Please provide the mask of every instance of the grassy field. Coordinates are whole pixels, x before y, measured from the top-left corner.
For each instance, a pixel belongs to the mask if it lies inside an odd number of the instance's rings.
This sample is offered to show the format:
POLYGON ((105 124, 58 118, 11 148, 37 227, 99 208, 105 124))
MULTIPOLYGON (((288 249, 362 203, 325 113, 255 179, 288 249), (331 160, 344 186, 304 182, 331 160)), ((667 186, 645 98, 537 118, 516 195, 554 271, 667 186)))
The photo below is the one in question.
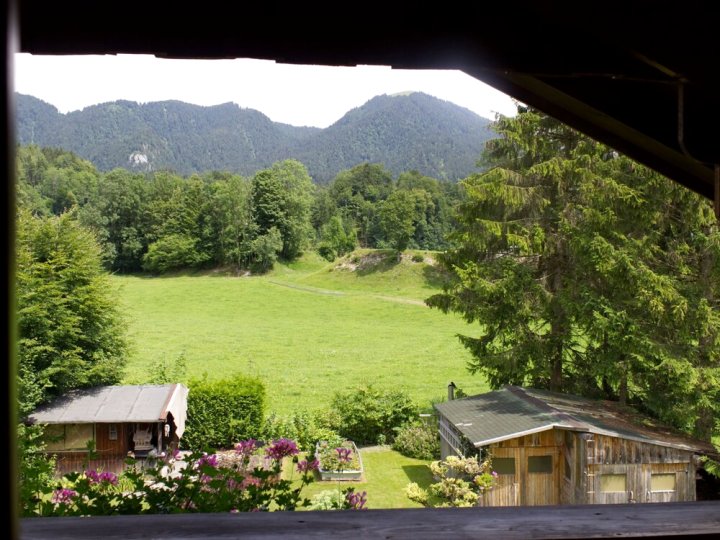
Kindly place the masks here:
POLYGON ((469 394, 488 390, 482 377, 469 375, 465 368, 469 355, 456 338, 456 333, 476 333, 461 318, 427 308, 421 301, 437 290, 437 272, 430 266, 407 259, 375 261, 365 253, 355 256, 361 265, 353 269, 352 257, 346 259, 344 269, 310 255, 291 265, 281 266, 266 276, 240 277, 220 274, 165 277, 112 276, 113 283, 119 287, 132 345, 126 378, 127 383, 147 382, 152 364, 159 360, 171 360, 184 353, 187 363, 187 378, 206 376, 214 380, 239 372, 262 378, 268 390, 268 411, 286 414, 299 409, 314 410, 327 406, 334 392, 368 382, 380 387, 406 390, 421 406, 444 398, 450 380, 469 394))

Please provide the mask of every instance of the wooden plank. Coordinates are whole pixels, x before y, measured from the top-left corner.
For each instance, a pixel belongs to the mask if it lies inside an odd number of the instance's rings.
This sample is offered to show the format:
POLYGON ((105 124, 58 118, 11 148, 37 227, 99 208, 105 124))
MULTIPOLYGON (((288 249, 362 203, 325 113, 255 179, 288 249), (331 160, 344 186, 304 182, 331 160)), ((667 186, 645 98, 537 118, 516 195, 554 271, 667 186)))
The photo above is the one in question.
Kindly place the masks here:
POLYGON ((717 538, 720 533, 720 500, 687 503, 676 503, 526 507, 520 512, 514 507, 457 509, 432 509, 288 512, 223 514, 199 514, 66 518, 27 518, 20 520, 21 538, 25 540, 80 540, 101 537, 105 540, 151 538, 159 540, 213 538, 314 539, 357 538, 464 539, 468 538, 557 540, 587 538, 717 538))

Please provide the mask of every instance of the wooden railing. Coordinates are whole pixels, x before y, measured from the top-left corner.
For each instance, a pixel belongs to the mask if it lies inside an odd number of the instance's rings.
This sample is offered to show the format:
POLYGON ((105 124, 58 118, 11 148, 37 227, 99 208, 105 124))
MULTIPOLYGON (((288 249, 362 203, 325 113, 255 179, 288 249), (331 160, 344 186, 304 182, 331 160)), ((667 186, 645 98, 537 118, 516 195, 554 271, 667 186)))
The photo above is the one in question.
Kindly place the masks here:
POLYGON ((185 514, 74 518, 28 518, 20 520, 21 539, 26 540, 48 540, 101 538, 105 540, 133 538, 174 539, 225 538, 302 539, 333 538, 406 538, 414 540, 505 539, 535 540, 593 538, 720 538, 720 501, 677 503, 525 507, 343 511, 312 511, 224 514, 185 514))

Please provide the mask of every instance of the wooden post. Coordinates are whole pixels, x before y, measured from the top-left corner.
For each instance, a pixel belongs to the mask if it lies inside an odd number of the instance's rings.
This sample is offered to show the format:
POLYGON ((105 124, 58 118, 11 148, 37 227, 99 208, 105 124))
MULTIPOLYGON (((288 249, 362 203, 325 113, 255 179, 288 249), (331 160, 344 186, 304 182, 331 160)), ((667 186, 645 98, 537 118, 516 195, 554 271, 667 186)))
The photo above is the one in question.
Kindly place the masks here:
POLYGON ((716 218, 720 221, 720 164, 715 164, 714 171, 714 207, 716 218))

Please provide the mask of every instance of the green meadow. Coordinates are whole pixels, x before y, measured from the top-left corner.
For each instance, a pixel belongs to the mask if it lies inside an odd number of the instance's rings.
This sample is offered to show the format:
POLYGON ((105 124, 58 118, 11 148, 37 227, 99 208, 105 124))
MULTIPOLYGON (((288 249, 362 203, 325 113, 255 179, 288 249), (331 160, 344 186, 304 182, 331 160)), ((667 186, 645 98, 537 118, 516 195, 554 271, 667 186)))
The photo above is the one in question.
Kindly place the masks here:
POLYGON ((183 354, 187 364, 186 379, 205 377, 217 380, 238 372, 260 378, 265 384, 268 396, 268 412, 287 414, 297 410, 315 410, 327 407, 335 391, 370 383, 378 387, 406 390, 422 407, 446 398, 446 385, 451 381, 470 394, 488 390, 482 377, 469 374, 465 368, 469 355, 456 338, 457 333, 474 334, 478 331, 458 317, 425 307, 423 300, 438 290, 439 276, 433 265, 365 250, 331 264, 311 254, 290 265, 278 265, 274 271, 264 276, 238 276, 220 272, 164 277, 112 276, 112 283, 118 287, 132 348, 125 383, 147 383, 153 366, 158 360, 171 361, 183 354))

